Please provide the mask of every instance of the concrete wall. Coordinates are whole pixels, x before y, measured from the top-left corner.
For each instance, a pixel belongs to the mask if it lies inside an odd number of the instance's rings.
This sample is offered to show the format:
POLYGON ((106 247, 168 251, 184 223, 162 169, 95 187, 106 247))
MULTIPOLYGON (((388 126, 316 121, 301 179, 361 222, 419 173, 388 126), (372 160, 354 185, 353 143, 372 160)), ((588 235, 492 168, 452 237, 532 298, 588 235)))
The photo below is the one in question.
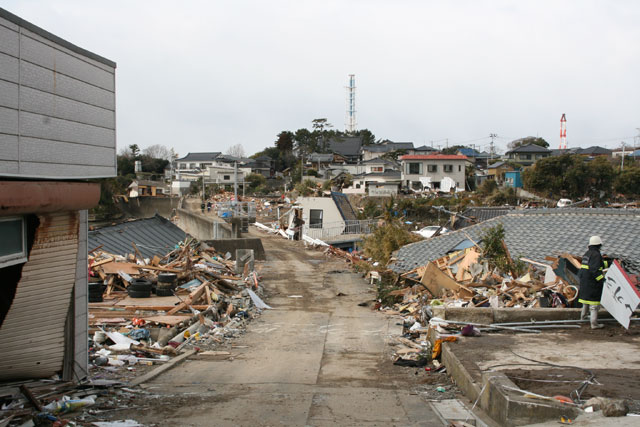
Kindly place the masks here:
POLYGON ((47 179, 52 178, 88 178, 113 177, 116 173, 115 63, 71 44, 48 32, 31 24, 0 8, 0 176, 18 176, 47 179))
POLYGON ((177 209, 178 217, 178 226, 184 231, 199 240, 205 240, 229 238, 233 237, 231 226, 224 222, 218 222, 212 219, 204 217, 198 213, 179 208, 177 209))
POLYGON ((174 209, 179 208, 180 198, 176 197, 162 197, 140 196, 142 197, 130 198, 127 201, 119 199, 116 204, 120 210, 122 210, 127 215, 138 218, 147 218, 152 217, 156 214, 169 219, 174 209))
POLYGON ((227 252, 231 253, 233 261, 236 258, 236 249, 250 249, 254 250, 254 258, 258 260, 265 260, 266 258, 265 252, 260 238, 239 238, 237 239, 223 239, 207 240, 206 243, 217 251, 223 254, 227 252))
POLYGON ((305 221, 305 225, 309 226, 310 210, 313 209, 318 209, 323 210, 323 225, 329 223, 334 224, 337 222, 343 222, 342 217, 333 199, 329 197, 299 197, 296 202, 303 208, 303 220, 305 221))

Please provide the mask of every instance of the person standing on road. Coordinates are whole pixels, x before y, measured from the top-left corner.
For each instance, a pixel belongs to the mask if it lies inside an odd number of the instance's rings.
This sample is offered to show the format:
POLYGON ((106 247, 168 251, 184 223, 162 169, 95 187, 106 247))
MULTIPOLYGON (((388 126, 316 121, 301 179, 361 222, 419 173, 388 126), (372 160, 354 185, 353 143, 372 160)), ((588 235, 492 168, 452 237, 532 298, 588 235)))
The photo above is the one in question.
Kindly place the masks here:
POLYGON ((605 270, 608 266, 608 262, 604 260, 600 252, 602 241, 599 236, 592 236, 589 240, 588 251, 583 255, 581 267, 579 274, 580 286, 578 297, 578 301, 582 303, 581 320, 585 319, 589 310, 591 329, 597 329, 605 326, 597 322, 598 311, 603 289, 605 270))

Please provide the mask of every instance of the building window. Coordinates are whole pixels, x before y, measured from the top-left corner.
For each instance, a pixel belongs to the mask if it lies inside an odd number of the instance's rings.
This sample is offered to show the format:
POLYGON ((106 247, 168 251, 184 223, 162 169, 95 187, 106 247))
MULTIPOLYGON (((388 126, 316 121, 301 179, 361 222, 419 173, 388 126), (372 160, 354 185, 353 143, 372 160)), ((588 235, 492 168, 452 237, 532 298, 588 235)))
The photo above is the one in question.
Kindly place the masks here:
POLYGON ((230 175, 224 175, 223 178, 223 180, 227 181, 230 180, 230 175))
POLYGON ((460 173, 461 169, 461 165, 458 165, 458 170, 460 173))
POLYGON ((319 209, 310 209, 310 228, 322 228, 323 214, 323 210, 319 209))
POLYGON ((421 163, 408 163, 408 174, 421 174, 421 163))
POLYGON ((526 154, 519 156, 522 158, 520 159, 527 160, 531 160, 531 154, 526 154))
POLYGON ((371 167, 371 171, 374 172, 383 172, 383 167, 371 167))
POLYGON ((453 170, 453 165, 449 164, 445 164, 443 167, 444 172, 452 172, 453 170))
POLYGON ((361 187, 361 184, 357 183, 359 184, 356 184, 355 188, 358 189, 362 188, 361 187))
POLYGON ((0 236, 2 236, 0 243, 0 269, 12 265, 27 262, 26 231, 25 220, 21 217, 7 217, 5 218, 0 218, 0 236))
POLYGON ((196 164, 194 163, 190 163, 189 165, 189 169, 194 169, 196 168, 196 164))
POLYGON ((428 168, 428 172, 437 172, 438 168, 437 169, 437 165, 428 165, 427 168, 428 168))

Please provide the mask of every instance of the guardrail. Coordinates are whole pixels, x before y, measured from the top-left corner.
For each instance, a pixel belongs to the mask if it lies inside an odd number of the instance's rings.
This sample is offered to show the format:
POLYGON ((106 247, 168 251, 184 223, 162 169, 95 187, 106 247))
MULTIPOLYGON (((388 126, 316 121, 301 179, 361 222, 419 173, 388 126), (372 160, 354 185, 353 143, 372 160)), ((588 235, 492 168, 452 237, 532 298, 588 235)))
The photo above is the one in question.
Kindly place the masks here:
POLYGON ((351 220, 347 221, 341 221, 326 223, 319 225, 313 225, 309 226, 305 224, 303 227, 303 234, 313 238, 322 240, 343 235, 368 234, 372 233, 377 223, 377 220, 351 220))

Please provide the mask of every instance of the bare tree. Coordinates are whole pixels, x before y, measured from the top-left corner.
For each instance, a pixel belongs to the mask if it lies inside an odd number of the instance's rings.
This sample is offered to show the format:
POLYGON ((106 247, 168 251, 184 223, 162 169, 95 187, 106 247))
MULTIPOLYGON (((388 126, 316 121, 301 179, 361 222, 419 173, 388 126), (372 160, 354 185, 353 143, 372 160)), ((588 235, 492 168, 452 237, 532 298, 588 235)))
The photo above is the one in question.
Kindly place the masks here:
POLYGON ((142 150, 143 154, 147 155, 152 158, 162 159, 172 161, 173 149, 171 149, 159 144, 155 144, 148 147, 142 150))
POLYGON ((236 144, 232 146, 231 146, 227 149, 226 154, 236 157, 240 158, 245 157, 245 151, 242 145, 243 144, 236 144))

